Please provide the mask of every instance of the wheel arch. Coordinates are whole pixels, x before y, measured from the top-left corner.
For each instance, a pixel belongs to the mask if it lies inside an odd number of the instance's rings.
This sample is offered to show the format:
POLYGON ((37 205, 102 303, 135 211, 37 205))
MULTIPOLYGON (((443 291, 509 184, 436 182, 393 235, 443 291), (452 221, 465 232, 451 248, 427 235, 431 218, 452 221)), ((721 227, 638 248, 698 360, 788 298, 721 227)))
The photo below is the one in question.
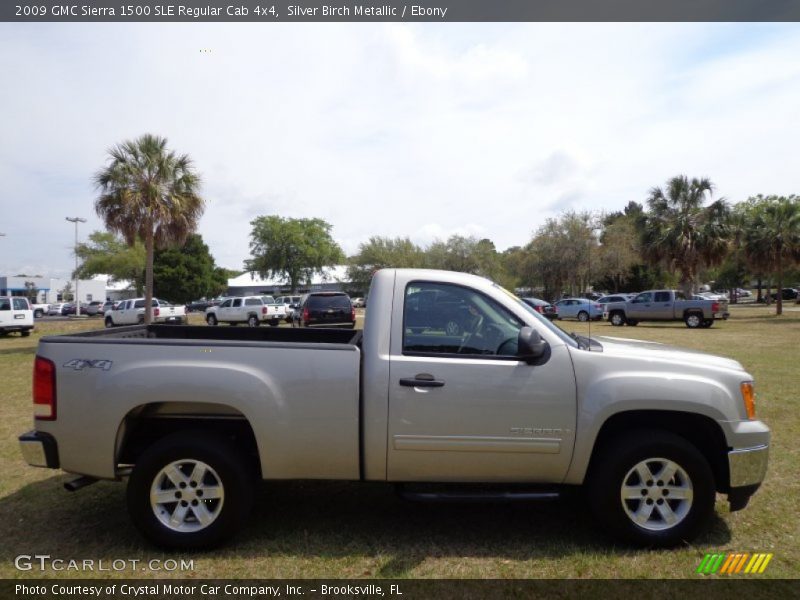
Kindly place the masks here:
POLYGON ((251 461, 250 465, 260 477, 262 473, 261 463, 255 433, 247 417, 238 410, 230 406, 214 403, 192 403, 163 401, 139 405, 129 411, 121 421, 116 434, 114 455, 116 465, 134 465, 139 457, 148 447, 167 436, 181 431, 200 430, 222 436, 232 442, 251 461))
POLYGON ((612 415, 603 423, 594 441, 588 466, 584 475, 585 479, 601 456, 604 448, 622 435, 636 430, 645 429, 666 431, 682 437, 696 447, 707 459, 714 475, 717 492, 728 493, 730 486, 730 476, 727 458, 729 448, 722 428, 711 418, 701 414, 679 411, 657 410, 630 410, 612 415))

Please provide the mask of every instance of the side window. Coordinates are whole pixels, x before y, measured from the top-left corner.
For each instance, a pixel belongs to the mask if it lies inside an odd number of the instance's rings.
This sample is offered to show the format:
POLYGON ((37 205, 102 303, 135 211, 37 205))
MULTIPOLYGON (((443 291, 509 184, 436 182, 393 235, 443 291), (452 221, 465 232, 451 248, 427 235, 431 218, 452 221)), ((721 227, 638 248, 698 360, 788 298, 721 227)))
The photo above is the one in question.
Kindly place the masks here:
POLYGON ((10 311, 11 309, 11 303, 9 298, 0 298, 0 311, 10 311))
POLYGON ((13 298, 13 306, 14 310, 28 310, 29 308, 27 299, 23 298, 13 298))
POLYGON ((655 302, 669 302, 670 300, 670 293, 665 291, 663 292, 656 292, 655 295, 655 302))
POLYGON ((240 298, 238 298, 233 300, 231 306, 234 307, 240 307, 242 302, 240 298))
POLYGON ((652 300, 652 294, 648 292, 646 293, 642 293, 636 296, 634 302, 638 303, 642 303, 651 302, 652 300))
POLYGON ((253 298, 248 298, 250 299, 246 299, 245 304, 247 306, 258 306, 264 304, 261 300, 253 298))
POLYGON ((224 308, 232 306, 231 305, 232 300, 225 300, 220 306, 220 308, 224 308))
POLYGON ((679 291, 676 291, 675 294, 675 300, 686 300, 686 298, 683 292, 679 291))
POLYGON ((450 284, 418 282, 407 285, 404 302, 403 353, 416 353, 473 356, 516 356, 518 335, 523 323, 495 301, 474 290, 450 284))
POLYGON ((139 301, 135 301, 133 308, 144 308, 145 305, 145 301, 143 300, 137 300, 139 301))

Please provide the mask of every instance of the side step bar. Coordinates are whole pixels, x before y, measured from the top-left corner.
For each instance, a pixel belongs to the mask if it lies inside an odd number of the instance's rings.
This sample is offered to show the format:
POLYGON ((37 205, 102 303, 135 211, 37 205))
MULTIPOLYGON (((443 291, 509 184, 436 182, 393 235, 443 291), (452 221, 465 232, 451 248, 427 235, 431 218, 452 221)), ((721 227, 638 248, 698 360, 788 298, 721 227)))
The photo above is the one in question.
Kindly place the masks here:
POLYGON ((81 476, 73 480, 65 483, 64 482, 64 487, 67 491, 74 492, 97 482, 99 480, 93 477, 85 476, 81 476))
POLYGON ((436 491, 431 490, 421 491, 416 491, 401 484, 396 486, 396 493, 405 500, 420 502, 460 502, 464 503, 501 502, 505 503, 550 500, 556 500, 562 496, 557 490, 543 490, 539 491, 527 490, 477 490, 473 489, 436 491))

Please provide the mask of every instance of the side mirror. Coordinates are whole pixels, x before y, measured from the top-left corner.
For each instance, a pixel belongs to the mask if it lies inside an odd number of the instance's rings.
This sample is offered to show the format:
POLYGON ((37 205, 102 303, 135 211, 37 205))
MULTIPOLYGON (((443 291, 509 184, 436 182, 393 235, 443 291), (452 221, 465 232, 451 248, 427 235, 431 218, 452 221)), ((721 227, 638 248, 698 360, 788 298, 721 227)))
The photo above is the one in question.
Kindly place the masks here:
POLYGON ((525 326, 520 330, 518 338, 518 357, 523 360, 531 364, 542 358, 547 350, 547 342, 543 340, 538 332, 529 326, 525 326))

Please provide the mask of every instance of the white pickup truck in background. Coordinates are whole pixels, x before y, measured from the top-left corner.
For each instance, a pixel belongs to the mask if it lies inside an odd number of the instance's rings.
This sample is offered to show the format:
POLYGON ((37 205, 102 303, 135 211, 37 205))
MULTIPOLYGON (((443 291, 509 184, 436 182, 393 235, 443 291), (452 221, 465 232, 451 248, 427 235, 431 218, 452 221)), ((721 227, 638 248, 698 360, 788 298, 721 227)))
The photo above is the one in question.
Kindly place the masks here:
MULTIPOLYGON (((122 301, 113 309, 105 311, 104 322, 107 328, 124 325, 144 324, 145 298, 136 298, 122 301)), ((152 303, 153 310, 152 315, 152 323, 182 324, 186 321, 185 306, 176 306, 154 297, 152 303)))
POLYGON ((252 296, 245 296, 241 297, 231 297, 226 299, 218 305, 207 308, 205 318, 208 326, 215 326, 221 323, 227 323, 233 325, 244 323, 251 327, 256 327, 265 322, 269 322, 273 326, 277 326, 284 317, 284 309, 282 305, 264 302, 266 298, 272 301, 272 297, 252 296))

